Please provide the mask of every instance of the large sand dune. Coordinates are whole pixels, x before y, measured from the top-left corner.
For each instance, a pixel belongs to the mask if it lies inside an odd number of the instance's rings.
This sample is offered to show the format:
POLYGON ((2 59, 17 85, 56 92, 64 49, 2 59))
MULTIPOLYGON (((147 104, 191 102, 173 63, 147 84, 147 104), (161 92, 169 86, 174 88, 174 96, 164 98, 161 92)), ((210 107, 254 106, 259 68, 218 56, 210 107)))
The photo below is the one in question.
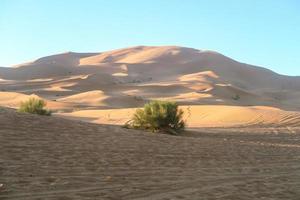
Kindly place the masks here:
MULTIPOLYGON (((156 47, 140 46, 99 53, 80 53, 68 52, 39 59, 35 61, 17 65, 13 68, 0 68, 0 94, 0 106, 16 107, 24 95, 36 95, 49 101, 49 107, 70 112, 74 109, 81 112, 64 113, 65 116, 80 114, 84 113, 84 117, 90 113, 90 118, 95 118, 93 109, 100 114, 105 109, 104 113, 111 112, 106 109, 114 109, 113 112, 124 112, 115 110, 140 107, 149 100, 156 99, 177 101, 181 106, 188 106, 193 114, 188 119, 188 123, 192 126, 210 126, 249 125, 296 126, 300 125, 298 119, 300 92, 300 77, 283 76, 266 69, 238 62, 217 52, 172 46, 156 47), (198 117, 205 112, 209 117, 198 117), (196 105, 203 105, 203 108, 196 105), (285 111, 295 111, 290 113, 285 111)), ((106 123, 98 119, 106 118, 97 116, 99 123, 106 123)))

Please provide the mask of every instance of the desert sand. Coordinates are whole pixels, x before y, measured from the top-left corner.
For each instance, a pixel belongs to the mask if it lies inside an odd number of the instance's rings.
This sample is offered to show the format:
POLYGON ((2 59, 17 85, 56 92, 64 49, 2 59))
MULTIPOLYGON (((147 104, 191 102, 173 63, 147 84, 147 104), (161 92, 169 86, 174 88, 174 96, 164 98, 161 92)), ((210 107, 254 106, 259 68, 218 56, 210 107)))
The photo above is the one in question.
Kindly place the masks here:
MULTIPOLYGON (((184 111, 184 119, 186 122, 188 127, 193 129, 197 128, 206 127, 212 128, 213 127, 272 127, 270 128, 275 129, 284 127, 291 130, 299 127, 300 116, 299 112, 285 111, 272 107, 258 106, 254 107, 230 106, 216 105, 218 106, 203 106, 201 105, 197 106, 193 105, 191 106, 180 106, 179 108, 184 111)), ((131 116, 133 115, 136 109, 132 108, 127 109, 118 109, 96 110, 83 110, 66 113, 59 113, 58 116, 62 116, 68 118, 76 119, 89 122, 103 124, 122 125, 129 121, 131 116)))
POLYGON ((0 115, 0 141, 2 142, 0 160, 0 199, 197 199, 201 198, 206 199, 299 199, 300 179, 299 175, 300 91, 300 77, 284 76, 264 68, 238 62, 217 52, 173 46, 154 47, 138 46, 99 53, 79 53, 69 52, 45 57, 9 68, 0 68, 0 115), (184 113, 184 118, 187 124, 187 132, 180 136, 172 136, 125 129, 120 126, 130 119, 135 110, 151 100, 164 100, 177 101, 184 113), (16 113, 15 109, 30 97, 41 98, 47 102, 47 107, 53 111, 53 116, 47 117, 16 113))
POLYGON ((91 199, 130 199, 134 200, 143 199, 246 199, 299 199, 300 169, 300 153, 299 134, 284 133, 276 134, 245 132, 238 128, 222 129, 207 129, 203 132, 190 132, 180 136, 157 134, 125 129, 118 126, 100 125, 63 119, 54 116, 48 117, 17 113, 11 110, 2 109, 0 115, 1 164, 0 173, 0 199, 91 199))

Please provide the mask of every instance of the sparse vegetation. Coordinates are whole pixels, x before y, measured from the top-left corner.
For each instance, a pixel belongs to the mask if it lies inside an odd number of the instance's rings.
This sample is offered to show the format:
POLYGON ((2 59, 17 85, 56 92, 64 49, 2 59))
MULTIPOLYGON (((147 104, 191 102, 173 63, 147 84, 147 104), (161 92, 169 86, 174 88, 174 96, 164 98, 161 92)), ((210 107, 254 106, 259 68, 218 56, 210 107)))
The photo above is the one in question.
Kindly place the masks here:
POLYGON ((234 100, 236 100, 236 101, 240 99, 240 96, 237 94, 231 98, 234 100))
POLYGON ((25 113, 29 113, 43 115, 51 115, 51 111, 46 109, 45 110, 46 102, 44 100, 35 98, 31 98, 26 101, 21 103, 20 107, 18 111, 21 112, 25 113))
POLYGON ((173 102, 163 101, 152 101, 149 103, 145 104, 143 109, 137 109, 133 117, 129 122, 125 124, 125 127, 131 128, 140 129, 150 130, 154 132, 162 131, 171 134, 177 134, 185 128, 185 124, 182 118, 183 116, 183 111, 179 109, 177 103, 173 102))

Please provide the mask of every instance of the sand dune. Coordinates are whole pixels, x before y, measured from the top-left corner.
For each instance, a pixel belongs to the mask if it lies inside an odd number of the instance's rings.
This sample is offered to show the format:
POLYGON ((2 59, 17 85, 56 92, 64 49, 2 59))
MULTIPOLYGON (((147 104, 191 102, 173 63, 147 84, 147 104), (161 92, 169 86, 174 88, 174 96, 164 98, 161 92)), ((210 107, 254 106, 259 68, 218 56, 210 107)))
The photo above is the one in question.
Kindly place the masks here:
POLYGON ((245 127, 275 127, 299 126, 300 122, 300 112, 284 111, 273 107, 259 106, 253 106, 247 107, 243 106, 213 106, 195 106, 183 107, 189 127, 245 127))
MULTIPOLYGON (((0 92, 0 106, 5 107, 13 108, 17 108, 20 106, 21 102, 24 102, 31 98, 44 99, 34 94, 28 95, 20 93, 12 92, 0 92)), ((63 110, 72 108, 72 105, 70 105, 58 102, 47 100, 43 99, 45 100, 47 104, 47 108, 54 110, 63 110)))
POLYGON ((100 106, 103 104, 103 100, 107 99, 108 98, 102 91, 98 90, 94 91, 90 91, 73 95, 63 98, 58 99, 57 101, 62 102, 72 103, 77 104, 82 104, 92 106, 90 105, 100 106))
MULTIPOLYGON (((21 64, 14 68, 0 68, 0 89, 4 92, 13 92, 28 95, 35 94, 49 101, 49 106, 66 110, 90 110, 135 108, 141 106, 146 102, 153 99, 177 101, 181 106, 190 106, 194 113, 201 112, 196 105, 208 106, 202 108, 208 113, 213 113, 221 107, 225 111, 212 118, 201 118, 201 125, 206 126, 214 124, 218 125, 217 121, 227 117, 231 113, 235 118, 229 117, 228 124, 234 125, 249 124, 249 119, 240 116, 249 115, 253 112, 264 116, 270 111, 267 107, 279 108, 274 116, 281 116, 278 118, 285 118, 285 111, 300 111, 299 99, 300 77, 283 76, 266 69, 238 62, 219 53, 212 51, 173 46, 152 47, 139 46, 98 53, 78 53, 70 52, 44 57, 32 62, 21 64), (257 106, 260 109, 252 109, 257 106)), ((8 104, 15 106, 23 98, 2 93, 0 99, 2 98, 2 106, 8 104)), ((273 119, 256 117, 256 124, 260 124, 261 120, 265 120, 266 124, 276 124, 277 117, 273 119)), ((199 118, 194 115, 190 120, 191 124, 198 123, 199 118)), ((289 122, 289 124, 299 125, 295 117, 295 122, 289 122)))
POLYGON ((18 107, 20 103, 20 102, 25 101, 32 97, 33 98, 41 98, 36 95, 32 94, 33 95, 27 95, 19 93, 11 92, 0 92, 0 104, 1 106, 10 107, 18 107))
MULTIPOLYGON (((300 121, 300 112, 284 111, 274 107, 256 106, 252 107, 212 105, 208 106, 183 106, 179 107, 185 112, 184 118, 186 121, 189 128, 214 127, 271 127, 275 128, 282 127, 299 127, 300 121)), ((132 109, 118 109, 96 110, 84 110, 65 113, 60 113, 57 115, 69 118, 81 120, 89 122, 101 124, 122 125, 129 120, 134 113, 135 109, 131 108, 132 109)))
POLYGON ((81 59, 80 65, 96 65, 102 63, 123 63, 132 64, 147 63, 170 62, 181 62, 187 62, 199 53, 197 50, 192 49, 173 46, 157 47, 136 46, 138 47, 127 48, 103 53, 89 57, 81 59))

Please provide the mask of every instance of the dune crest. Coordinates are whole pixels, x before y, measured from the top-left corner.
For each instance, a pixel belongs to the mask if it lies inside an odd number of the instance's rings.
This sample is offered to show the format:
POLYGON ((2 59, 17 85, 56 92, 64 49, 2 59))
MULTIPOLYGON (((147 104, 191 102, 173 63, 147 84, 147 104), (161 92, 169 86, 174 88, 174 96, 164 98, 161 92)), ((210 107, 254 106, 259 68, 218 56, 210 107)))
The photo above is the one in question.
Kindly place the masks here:
POLYGON ((102 91, 98 90, 93 90, 95 91, 90 91, 77 94, 62 98, 58 99, 57 100, 57 101, 62 102, 77 104, 92 105, 103 105, 103 102, 101 102, 107 98, 108 98, 102 91))

